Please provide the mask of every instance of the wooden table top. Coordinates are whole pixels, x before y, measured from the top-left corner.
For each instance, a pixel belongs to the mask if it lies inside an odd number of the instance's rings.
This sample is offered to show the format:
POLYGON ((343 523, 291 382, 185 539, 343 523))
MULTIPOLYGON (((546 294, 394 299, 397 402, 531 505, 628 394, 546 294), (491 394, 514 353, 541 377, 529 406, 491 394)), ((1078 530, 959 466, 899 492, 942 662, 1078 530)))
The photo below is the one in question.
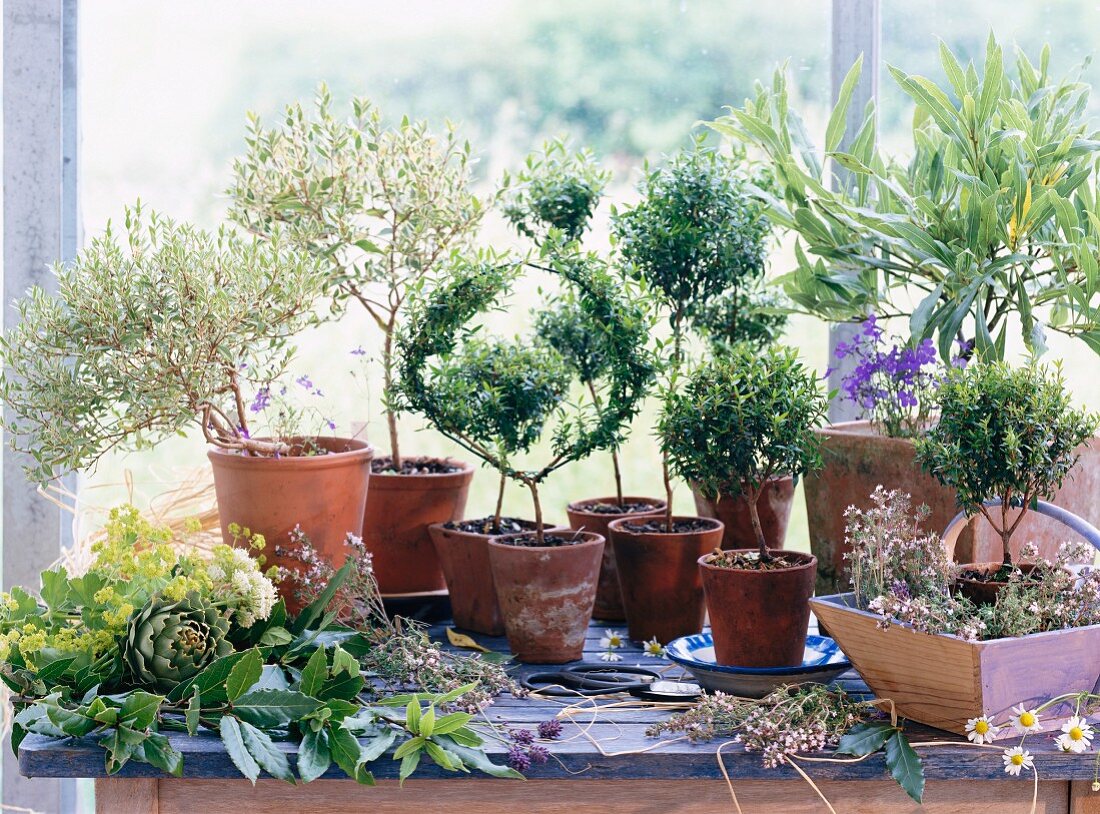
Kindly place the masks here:
MULTIPOLYGON (((673 714, 666 710, 650 709, 584 711, 563 722, 562 737, 546 744, 552 760, 525 773, 530 778, 592 780, 721 778, 716 753, 719 741, 696 744, 670 738, 656 739, 645 736, 648 726, 673 714)), ((912 742, 949 742, 950 746, 920 749, 926 779, 1012 779, 1004 773, 1000 749, 974 748, 958 736, 907 722, 904 729, 912 742)), ((104 749, 94 742, 71 739, 60 741, 29 734, 19 748, 19 767, 24 776, 105 778, 104 749)), ((184 754, 184 778, 239 778, 217 735, 205 732, 194 737, 169 732, 171 743, 184 754)), ((1096 754, 1072 755, 1057 751, 1050 735, 1029 737, 1027 744, 1042 780, 1093 780, 1096 764, 1096 754)), ((491 721, 506 729, 535 728, 539 722, 553 718, 565 705, 578 703, 572 699, 519 699, 505 694, 484 712, 491 721)), ((725 746, 721 753, 730 778, 788 780, 800 777, 791 767, 765 768, 758 753, 746 753, 741 746, 725 746)), ((817 780, 888 780, 882 753, 855 764, 802 763, 808 774, 817 780)), ((684 676, 680 668, 666 660, 646 656, 634 645, 619 649, 624 664, 666 671, 670 680, 684 676)), ((600 624, 590 627, 585 650, 585 661, 599 661, 599 639, 608 628, 625 632, 625 626, 600 624)), ((117 777, 167 777, 146 764, 130 761, 117 777)), ((378 779, 397 777, 398 763, 384 758, 369 767, 378 779)), ((455 778, 426 760, 416 771, 416 778, 455 778)), ((853 671, 837 681, 851 692, 867 693, 867 688, 853 671)), ((473 637, 490 649, 508 652, 505 638, 473 637)), ((553 668, 524 664, 513 669, 516 677, 553 668)), ((508 747, 493 743, 486 750, 500 763, 508 747)), ((584 704, 601 705, 624 701, 629 696, 606 696, 584 704)), ((444 625, 432 628, 433 638, 446 642, 444 625)), ((344 775, 333 767, 325 778, 340 778, 344 775)), ((279 744, 288 754, 294 754, 293 744, 279 744)))

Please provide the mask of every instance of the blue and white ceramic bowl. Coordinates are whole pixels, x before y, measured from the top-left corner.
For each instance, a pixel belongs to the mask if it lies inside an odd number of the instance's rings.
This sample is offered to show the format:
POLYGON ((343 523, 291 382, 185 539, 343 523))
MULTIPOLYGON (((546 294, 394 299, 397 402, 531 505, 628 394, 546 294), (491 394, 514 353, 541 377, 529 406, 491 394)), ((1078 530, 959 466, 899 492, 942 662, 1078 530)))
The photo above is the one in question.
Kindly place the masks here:
POLYGON ((703 688, 748 697, 763 697, 780 685, 807 682, 828 683, 851 668, 851 664, 832 638, 808 634, 803 664, 792 667, 755 668, 720 665, 716 663, 712 637, 709 632, 677 638, 667 646, 666 653, 671 660, 687 669, 703 688))

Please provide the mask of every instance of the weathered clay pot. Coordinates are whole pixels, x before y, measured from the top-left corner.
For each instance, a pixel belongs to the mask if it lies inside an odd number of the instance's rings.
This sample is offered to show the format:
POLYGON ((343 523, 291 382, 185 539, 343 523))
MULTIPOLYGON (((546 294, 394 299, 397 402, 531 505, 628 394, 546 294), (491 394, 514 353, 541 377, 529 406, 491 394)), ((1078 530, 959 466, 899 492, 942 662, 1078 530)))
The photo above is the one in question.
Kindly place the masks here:
POLYGON ((430 524, 460 520, 464 514, 468 491, 475 469, 467 463, 446 458, 446 463, 461 467, 459 472, 434 474, 398 474, 390 472, 376 472, 372 475, 363 522, 363 541, 373 556, 373 567, 382 595, 420 593, 443 590, 446 584, 428 528, 430 524))
POLYGON ((617 497, 606 497, 579 501, 569 504, 566 509, 571 529, 589 531, 604 537, 607 542, 604 548, 599 580, 593 614, 593 618, 609 621, 624 621, 625 615, 613 547, 609 540, 608 524, 613 520, 625 517, 633 518, 664 513, 665 500, 641 497, 624 497, 624 503, 648 503, 654 506, 653 510, 618 514, 585 510, 595 504, 616 504, 617 497))
MULTIPOLYGON (((803 477, 811 550, 818 558, 818 595, 847 590, 843 555, 849 550, 845 543, 845 509, 852 504, 863 510, 871 506, 869 496, 878 485, 910 493, 914 507, 924 503, 932 511, 925 523, 926 530, 940 532, 958 511, 954 493, 923 472, 915 458, 915 449, 912 440, 890 438, 876 433, 868 420, 834 424, 820 429, 823 469, 803 477)), ((1094 437, 1077 449, 1080 459, 1052 501, 1095 525, 1100 525, 1100 502, 1094 498, 1100 491, 1100 440, 1094 437)), ((960 535, 956 549, 957 562, 983 562, 1001 559, 1001 541, 995 530, 983 517, 975 516, 960 535)), ((1023 521, 1012 538, 1014 556, 1027 541, 1038 544, 1041 556, 1052 560, 1063 541, 1084 539, 1079 535, 1061 528, 1049 520, 1033 513, 1023 521)), ((1009 510, 1009 523, 1017 511, 1009 510)))
POLYGON ((604 538, 595 533, 570 531, 564 536, 581 538, 577 544, 552 547, 513 546, 492 540, 488 544, 492 576, 511 651, 519 661, 527 663, 562 663, 581 659, 598 583, 604 538))
MULTIPOLYGON (((491 574, 488 545, 495 536, 447 528, 441 522, 428 527, 445 579, 450 596, 454 623, 457 627, 490 636, 504 635, 505 631, 491 574)), ((534 528, 535 523, 523 522, 525 528, 534 528)))
MULTIPOLYGON (((988 581, 969 578, 965 578, 960 575, 955 578, 955 590, 978 605, 995 605, 999 592, 1009 584, 1007 581, 988 581)), ((996 562, 968 563, 960 565, 958 569, 959 573, 971 571, 986 574, 991 574, 1000 570, 1004 564, 1001 560, 996 562)), ((1036 567, 1033 563, 1021 563, 1018 567, 1023 573, 1028 574, 1036 567)))
MULTIPOLYGON (((264 535, 268 544, 264 552, 268 563, 290 568, 300 568, 300 562, 275 555, 276 546, 286 547, 289 543, 288 535, 297 525, 306 534, 316 551, 333 565, 340 566, 352 551, 345 543, 346 534, 361 535, 373 450, 366 442, 355 439, 317 437, 310 442, 330 454, 304 455, 285 455, 279 458, 248 456, 215 448, 207 450, 212 467, 223 539, 228 544, 234 544, 228 526, 234 522, 264 535)), ((298 609, 299 605, 290 594, 289 585, 280 588, 291 611, 298 609)), ((291 439, 289 443, 301 445, 303 439, 291 439)))
MULTIPOLYGON (((663 645, 678 637, 702 631, 705 612, 701 580, 697 563, 699 557, 719 546, 722 540, 723 528, 721 521, 712 520, 713 528, 687 533, 635 532, 623 526, 636 522, 639 518, 619 518, 608 525, 614 550, 630 638, 637 641, 647 641, 654 638, 663 645)), ((675 516, 674 521, 696 519, 675 516)))
POLYGON ((817 561, 812 555, 795 552, 783 552, 785 559, 797 559, 800 564, 786 569, 768 571, 717 567, 711 564, 712 554, 701 556, 698 561, 718 664, 742 667, 793 667, 803 663, 810 609, 809 600, 813 595, 817 561))
MULTIPOLYGON (((722 549, 752 548, 757 545, 751 519, 748 501, 744 495, 720 495, 717 500, 702 493, 693 484, 692 491, 698 516, 719 519, 725 526, 722 549)), ((769 548, 783 549, 793 502, 795 486, 792 476, 771 478, 764 487, 758 501, 757 508, 766 543, 769 548)))

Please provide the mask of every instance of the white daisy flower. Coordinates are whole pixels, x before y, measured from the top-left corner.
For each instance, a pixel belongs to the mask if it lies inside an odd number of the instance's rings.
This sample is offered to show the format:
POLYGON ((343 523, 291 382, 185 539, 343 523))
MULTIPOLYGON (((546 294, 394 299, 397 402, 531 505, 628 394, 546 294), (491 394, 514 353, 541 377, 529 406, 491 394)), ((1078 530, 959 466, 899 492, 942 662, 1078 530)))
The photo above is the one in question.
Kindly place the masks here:
POLYGON ((1058 747, 1065 752, 1082 753, 1090 749, 1093 736, 1093 729, 1084 718, 1073 716, 1062 726, 1062 734, 1056 740, 1058 747))
POLYGON ((653 638, 643 643, 643 652, 648 656, 656 658, 665 658, 666 656, 665 648, 658 642, 655 636, 653 638))
POLYGON ((622 661, 622 656, 611 650, 608 650, 601 654, 600 659, 606 662, 617 662, 622 661))
POLYGON ((1017 746, 1005 750, 1002 756, 1005 772, 1014 776, 1019 776, 1023 769, 1033 769, 1033 759, 1029 751, 1017 746))
POLYGON ((980 744, 992 743, 998 731, 998 727, 994 725, 988 716, 982 716, 968 720, 965 728, 967 733, 968 740, 976 744, 980 744))
POLYGON ((1027 709, 1022 703, 1013 708, 1010 723, 1020 734, 1037 733, 1041 731, 1039 711, 1027 709))
POLYGON ((613 630, 607 630, 599 643, 602 648, 610 650, 620 648, 625 644, 625 640, 620 632, 613 630))

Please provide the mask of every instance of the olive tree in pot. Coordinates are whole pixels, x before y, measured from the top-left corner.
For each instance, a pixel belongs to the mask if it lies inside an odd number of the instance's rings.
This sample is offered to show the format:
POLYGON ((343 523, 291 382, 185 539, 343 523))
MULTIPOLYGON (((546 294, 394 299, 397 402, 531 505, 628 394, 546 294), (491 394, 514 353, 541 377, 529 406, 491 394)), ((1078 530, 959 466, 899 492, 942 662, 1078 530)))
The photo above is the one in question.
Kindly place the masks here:
POLYGON ((550 269, 575 289, 579 308, 606 331, 613 361, 605 411, 566 412, 565 402, 571 379, 562 356, 544 345, 480 338, 471 321, 507 293, 525 266, 488 254, 475 261, 460 261, 450 280, 417 302, 408 328, 400 340, 402 358, 399 388, 403 407, 421 413, 441 432, 501 473, 501 491, 493 518, 430 526, 451 594, 456 624, 487 634, 500 634, 502 625, 514 638, 513 648, 526 657, 541 660, 571 660, 592 614, 603 543, 599 535, 547 532, 538 487, 554 471, 599 449, 612 447, 637 411, 653 371, 644 350, 645 328, 633 320, 636 311, 619 295, 616 283, 594 258, 555 258, 550 269), (504 486, 509 479, 520 483, 531 492, 534 522, 506 520, 501 516, 504 486), (515 457, 530 449, 556 417, 551 459, 538 469, 519 469, 515 457), (557 627, 564 638, 527 646, 524 632, 535 619, 544 628, 557 627), (511 540, 506 553, 492 542, 514 531, 531 531, 511 540), (559 584, 564 578, 574 587, 567 591, 559 584), (553 558, 555 568, 542 567, 553 558))
MULTIPOLYGON (((896 159, 877 147, 875 112, 868 107, 847 151, 839 150, 862 65, 858 61, 844 81, 822 145, 808 144, 799 116, 789 107, 788 79, 781 71, 748 102, 711 125, 763 154, 775 177, 774 189, 760 191, 772 221, 796 234, 795 269, 779 279, 796 308, 834 322, 862 321, 871 313, 907 320, 906 348, 916 349, 930 339, 945 364, 958 353, 957 342, 964 339, 978 358, 1004 358, 1008 335, 1017 330, 1030 351, 1042 355, 1049 331, 1080 337, 1092 350, 1100 352, 1096 264, 1100 202, 1095 193, 1097 138, 1085 104, 1090 88, 1076 78, 1061 78, 1051 71, 1049 48, 1035 64, 1024 52, 1008 53, 991 35, 982 64, 963 62, 943 44, 939 53, 945 80, 936 82, 891 66, 892 81, 915 104, 911 151, 896 159), (828 160, 846 170, 850 183, 835 189, 828 160)), ((868 495, 879 482, 900 487, 931 507, 930 530, 940 530, 951 510, 948 490, 936 487, 913 460, 912 445, 864 425, 843 424, 826 430, 824 471, 806 484, 811 536, 825 582, 837 582, 846 549, 842 512, 847 505, 870 508, 868 495)), ((1091 439, 1079 449, 1081 473, 1058 493, 1057 502, 1095 523, 1100 523, 1100 504, 1094 497, 1100 477, 1100 444, 1091 439)), ((1001 547, 998 532, 980 517, 960 545, 960 555, 990 556, 1001 547)), ((1030 514, 1020 528, 1051 557, 1065 538, 1066 530, 1030 514)))
POLYGON ((1077 460, 1079 445, 1095 431, 1098 417, 1074 408, 1058 368, 1051 372, 1033 362, 1017 369, 996 361, 973 364, 950 375, 938 394, 939 417, 935 426, 917 442, 917 458, 930 475, 956 493, 959 507, 968 516, 980 513, 996 530, 1002 542, 1001 561, 960 565, 958 577, 959 589, 975 602, 992 603, 1016 570, 1030 571, 1031 564, 1014 562, 1012 539, 1038 499, 1050 499, 1063 484, 1077 460))
MULTIPOLYGON (((645 284, 670 324, 669 370, 674 370, 686 360, 691 329, 707 338, 714 354, 723 354, 732 346, 746 341, 760 349, 772 341, 785 324, 775 296, 763 288, 770 223, 753 190, 770 186, 770 179, 749 168, 741 154, 726 156, 699 143, 692 150, 678 154, 663 168, 647 176, 641 186, 642 200, 634 207, 614 214, 613 229, 627 274, 645 284)), ((771 547, 783 546, 793 495, 793 485, 788 478, 778 478, 767 484, 762 515, 771 547)), ((745 516, 745 502, 737 495, 707 495, 693 489, 698 514, 719 519, 726 525, 726 545, 740 544, 730 536, 737 517, 745 516)), ((671 500, 665 510, 671 515, 671 500)))
POLYGON ((752 547, 716 551, 698 559, 719 664, 749 667, 795 666, 802 661, 817 562, 812 555, 769 548, 757 509, 768 482, 779 473, 795 479, 821 465, 817 437, 813 431, 826 415, 827 403, 815 374, 803 366, 789 349, 771 347, 761 352, 743 345, 692 370, 681 387, 666 394, 658 429, 661 443, 673 471, 705 493, 743 493, 748 509, 748 529, 738 530, 740 539, 752 540, 752 547))
POLYGON ((263 437, 251 427, 244 392, 254 374, 268 376, 281 370, 290 356, 289 338, 308 324, 321 288, 318 262, 290 250, 277 234, 269 241, 244 240, 224 228, 213 234, 137 208, 126 211, 124 236, 109 228, 69 264, 54 266, 60 292, 56 299, 36 288, 16 304, 22 321, 1 340, 4 365, 14 373, 4 377, 1 394, 11 417, 4 424, 15 449, 33 456, 28 475, 42 483, 63 472, 84 469, 115 448, 145 449, 192 426, 200 427, 209 446, 223 535, 232 544, 231 523, 241 524, 276 545, 289 545, 288 534, 299 524, 320 553, 338 564, 344 560, 346 535, 360 533, 370 471, 371 448, 362 440, 328 437, 263 437))
POLYGON ((432 132, 425 122, 405 119, 391 128, 383 125, 380 112, 367 99, 354 99, 350 119, 333 114, 328 89, 320 88, 312 117, 297 104, 287 108, 282 126, 267 129, 252 117, 245 156, 236 162, 231 216, 252 232, 267 237, 277 230, 324 261, 323 281, 337 317, 351 301, 359 304, 382 335, 377 357, 382 372, 382 393, 390 453, 372 461, 373 477, 362 530, 383 595, 441 591, 445 584, 427 530, 429 524, 462 518, 474 467, 455 459, 402 454, 393 396, 398 363, 395 340, 413 288, 439 279, 450 251, 467 248, 488 207, 469 188, 474 163, 469 146, 450 125, 440 133, 432 132))

